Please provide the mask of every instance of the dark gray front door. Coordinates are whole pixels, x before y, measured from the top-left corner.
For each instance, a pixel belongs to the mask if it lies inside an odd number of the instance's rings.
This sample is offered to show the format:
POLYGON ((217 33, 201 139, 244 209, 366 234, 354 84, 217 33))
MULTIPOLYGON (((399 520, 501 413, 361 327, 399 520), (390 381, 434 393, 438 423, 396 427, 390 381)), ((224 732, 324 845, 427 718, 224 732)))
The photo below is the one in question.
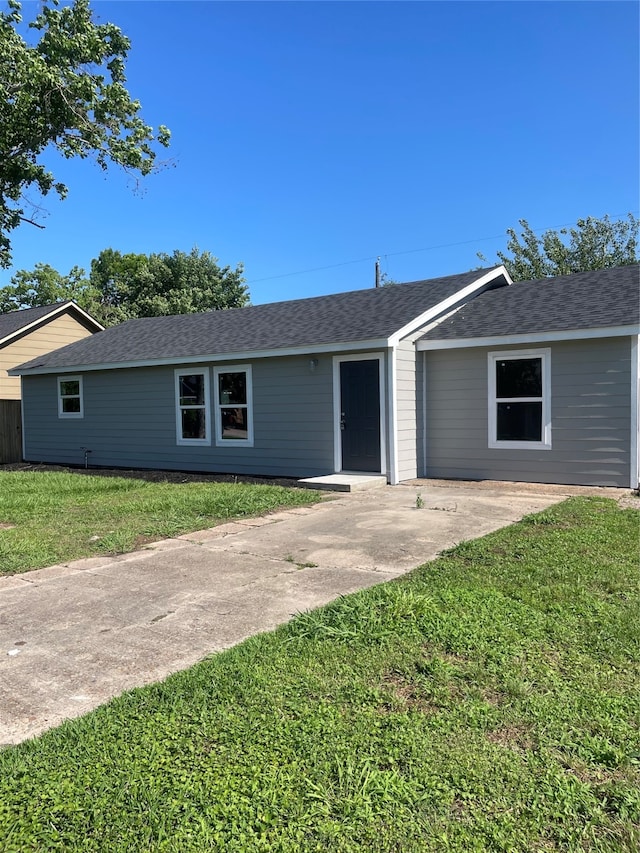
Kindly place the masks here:
POLYGON ((379 363, 377 359, 357 361, 345 361, 340 363, 341 417, 342 470, 351 471, 381 472, 379 363))

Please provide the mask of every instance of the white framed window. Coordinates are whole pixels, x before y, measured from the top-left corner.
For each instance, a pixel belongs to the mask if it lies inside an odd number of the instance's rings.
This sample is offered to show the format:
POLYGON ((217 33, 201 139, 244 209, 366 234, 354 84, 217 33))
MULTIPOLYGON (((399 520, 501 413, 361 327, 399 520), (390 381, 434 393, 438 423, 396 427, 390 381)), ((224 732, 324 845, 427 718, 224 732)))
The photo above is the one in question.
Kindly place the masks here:
POLYGON ((63 376, 57 378, 58 398, 58 414, 59 418, 83 418, 84 414, 83 407, 83 383, 82 376, 63 376))
POLYGON ((185 368, 175 370, 176 418, 176 436, 178 445, 211 445, 211 433, 209 421, 210 399, 209 370, 202 368, 185 368))
POLYGON ((549 348, 531 350, 492 352, 488 353, 488 404, 489 448, 538 449, 551 449, 551 402, 550 369, 551 352, 549 348))
POLYGON ((216 445, 253 446, 254 438, 253 428, 252 375, 251 365, 230 365, 214 368, 216 435, 216 445))

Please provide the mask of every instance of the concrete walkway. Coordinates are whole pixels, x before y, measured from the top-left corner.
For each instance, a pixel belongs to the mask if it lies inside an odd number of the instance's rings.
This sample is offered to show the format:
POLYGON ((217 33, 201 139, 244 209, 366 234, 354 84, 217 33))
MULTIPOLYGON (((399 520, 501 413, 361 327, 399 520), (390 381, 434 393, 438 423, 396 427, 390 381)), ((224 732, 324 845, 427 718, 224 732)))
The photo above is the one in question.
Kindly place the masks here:
POLYGON ((91 558, 0 579, 0 744, 17 743, 95 707, 127 689, 151 683, 259 632, 268 631, 302 611, 320 606, 339 596, 397 577, 459 542, 480 536, 562 499, 569 490, 540 487, 527 490, 417 483, 347 494, 312 507, 295 509, 229 524, 153 544, 141 551, 112 558, 91 558), (424 505, 415 506, 419 494, 424 505))

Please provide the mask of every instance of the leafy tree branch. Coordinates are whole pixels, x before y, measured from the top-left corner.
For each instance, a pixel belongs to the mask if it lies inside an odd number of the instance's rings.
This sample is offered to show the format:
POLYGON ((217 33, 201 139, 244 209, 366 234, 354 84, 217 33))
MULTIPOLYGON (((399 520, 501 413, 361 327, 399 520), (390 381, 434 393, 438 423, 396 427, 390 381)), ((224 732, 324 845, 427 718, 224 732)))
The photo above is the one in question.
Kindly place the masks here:
POLYGON ((22 222, 34 222, 25 213, 25 206, 33 207, 25 193, 34 188, 42 197, 53 191, 63 199, 69 190, 39 160, 50 145, 64 157, 92 157, 102 170, 115 163, 132 172, 147 176, 156 166, 156 145, 167 146, 171 135, 164 125, 154 131, 140 116, 140 102, 131 98, 126 86, 125 65, 130 47, 130 40, 112 23, 95 23, 88 0, 74 0, 71 4, 60 7, 57 0, 43 0, 40 11, 28 26, 38 36, 29 44, 17 31, 22 19, 20 0, 8 0, 6 11, 0 12, 0 266, 9 267, 11 260, 11 232, 22 222))
MULTIPOLYGON (((525 219, 518 220, 522 231, 519 235, 515 229, 507 229, 507 252, 497 251, 498 262, 503 263, 514 281, 531 280, 580 272, 614 267, 638 262, 638 237, 640 230, 640 221, 630 213, 624 220, 612 221, 608 215, 601 218, 588 217, 578 220, 575 227, 549 230, 538 236, 525 219)), ((478 252, 478 256, 484 263, 488 260, 478 252)))

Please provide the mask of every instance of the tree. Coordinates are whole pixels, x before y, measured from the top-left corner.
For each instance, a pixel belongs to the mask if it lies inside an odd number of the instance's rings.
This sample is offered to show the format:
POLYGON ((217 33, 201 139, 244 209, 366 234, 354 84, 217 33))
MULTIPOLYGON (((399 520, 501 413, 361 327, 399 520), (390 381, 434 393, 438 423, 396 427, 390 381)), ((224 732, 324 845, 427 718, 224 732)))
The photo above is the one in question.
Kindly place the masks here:
POLYGON ((242 264, 235 269, 219 266, 217 258, 207 251, 201 253, 195 246, 189 253, 176 250, 171 255, 164 253, 147 255, 123 254, 111 249, 104 250, 91 264, 90 281, 100 296, 104 322, 110 324, 134 317, 195 313, 244 306, 248 301, 248 290, 244 282, 242 264))
MULTIPOLYGON (((612 222, 607 214, 601 219, 589 217, 577 221, 576 226, 569 229, 548 230, 538 237, 525 218, 518 221, 523 232, 519 236, 514 229, 507 229, 508 238, 507 250, 511 255, 497 251, 498 260, 503 263, 514 281, 536 279, 631 264, 638 262, 638 236, 640 228, 640 221, 629 213, 626 219, 612 222), (568 236, 568 241, 561 239, 568 236)), ((486 258, 478 252, 478 257, 486 263, 486 258)))
POLYGON ((103 250, 91 263, 91 270, 88 279, 83 269, 75 266, 66 277, 47 264, 37 264, 33 271, 20 270, 12 277, 10 285, 0 289, 0 313, 21 308, 32 307, 72 299, 104 325, 110 326, 131 318, 202 312, 244 306, 248 301, 248 289, 244 283, 242 265, 221 267, 211 253, 194 248, 188 253, 177 250, 171 254, 161 253, 148 255, 131 253, 123 254, 112 249, 103 250))
POLYGON ((97 293, 86 278, 84 270, 76 266, 71 269, 68 275, 64 276, 47 264, 38 263, 33 271, 20 270, 11 278, 11 285, 0 288, 0 313, 51 304, 72 299, 85 310, 92 312, 97 302, 97 293))
POLYGON ((63 199, 68 191, 40 161, 41 154, 51 145, 65 158, 92 157, 103 170, 112 162, 133 173, 146 175, 153 170, 156 156, 154 144, 168 145, 170 133, 163 125, 156 132, 142 120, 139 101, 132 100, 126 88, 125 63, 130 46, 130 40, 113 24, 94 23, 88 0, 75 0, 69 5, 57 9, 58 0, 42 0, 40 12, 28 26, 40 35, 33 45, 24 40, 17 29, 22 19, 20 0, 7 0, 8 11, 0 12, 0 266, 9 267, 11 258, 10 232, 22 222, 37 223, 25 216, 25 207, 37 208, 25 195, 32 188, 45 197, 52 189, 63 199))
POLYGON ((152 290, 154 285, 148 274, 149 260, 146 255, 131 253, 124 254, 109 248, 100 252, 99 256, 91 261, 90 281, 97 296, 97 305, 94 309, 94 316, 99 316, 99 320, 104 326, 113 325, 139 315, 131 304, 136 300, 134 294, 141 288, 148 285, 152 290))

